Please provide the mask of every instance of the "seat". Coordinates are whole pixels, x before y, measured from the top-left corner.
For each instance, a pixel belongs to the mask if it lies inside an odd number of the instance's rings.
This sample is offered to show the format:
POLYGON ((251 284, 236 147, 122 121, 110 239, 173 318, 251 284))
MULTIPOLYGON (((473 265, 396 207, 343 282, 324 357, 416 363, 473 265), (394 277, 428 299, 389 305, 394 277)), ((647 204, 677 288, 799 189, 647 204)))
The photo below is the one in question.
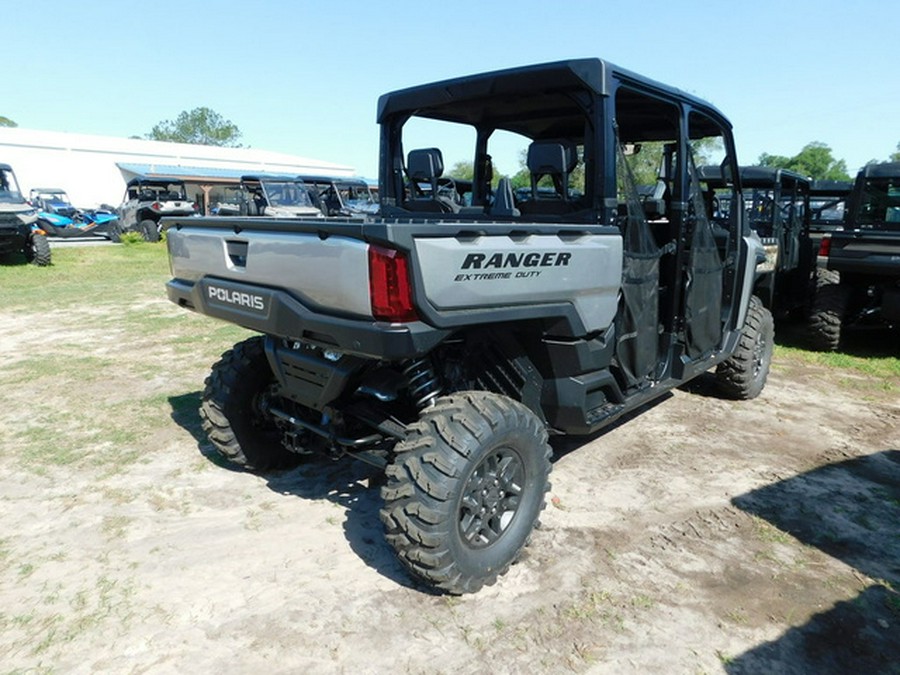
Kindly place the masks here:
POLYGON ((439 180, 443 173, 443 161, 441 152, 438 148, 415 149, 409 152, 407 159, 407 171, 410 182, 410 195, 404 206, 409 210, 424 212, 458 213, 460 206, 456 201, 439 193, 439 180), (429 192, 423 194, 420 184, 426 184, 429 188, 429 192))
POLYGON ((535 141, 529 146, 527 154, 527 166, 531 176, 531 198, 519 205, 522 214, 533 215, 550 214, 554 215, 568 213, 576 210, 576 205, 569 200, 569 177, 577 164, 577 154, 574 144, 566 140, 554 140, 550 141, 535 141), (538 184, 544 176, 551 176, 553 187, 549 190, 539 189, 538 184))

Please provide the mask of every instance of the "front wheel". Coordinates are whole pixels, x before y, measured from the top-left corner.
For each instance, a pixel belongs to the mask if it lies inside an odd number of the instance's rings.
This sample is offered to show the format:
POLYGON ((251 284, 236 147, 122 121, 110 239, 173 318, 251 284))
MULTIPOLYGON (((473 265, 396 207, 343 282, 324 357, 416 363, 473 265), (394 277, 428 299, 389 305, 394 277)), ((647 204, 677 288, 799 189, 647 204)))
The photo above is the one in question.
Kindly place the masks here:
POLYGON ((264 350, 264 337, 258 336, 239 343, 222 355, 206 380, 200 410, 202 426, 212 444, 224 459, 239 466, 260 471, 290 467, 300 463, 301 457, 282 446, 282 435, 273 420, 265 411, 264 403, 275 381, 264 350))
POLYGON ((519 556, 538 520, 549 486, 550 452, 545 427, 534 413, 517 401, 490 392, 470 391, 439 398, 408 429, 408 435, 394 448, 395 460, 386 468, 387 482, 381 491, 385 503, 380 515, 386 529, 386 537, 403 564, 417 577, 439 589, 454 594, 470 593, 495 582, 519 556))
POLYGON ((144 239, 149 242, 156 242, 160 241, 160 235, 157 223, 151 219, 145 219, 140 222, 139 227, 140 232, 144 239))
POLYGON ((754 398, 760 394, 765 384, 769 370, 774 347, 774 323, 772 315, 757 296, 752 296, 740 339, 734 353, 717 367, 716 376, 720 391, 726 396, 733 399, 745 400, 754 398))
POLYGON ((49 266, 51 263, 51 248, 47 238, 44 234, 33 233, 26 247, 25 255, 26 254, 27 261, 37 266, 49 266))

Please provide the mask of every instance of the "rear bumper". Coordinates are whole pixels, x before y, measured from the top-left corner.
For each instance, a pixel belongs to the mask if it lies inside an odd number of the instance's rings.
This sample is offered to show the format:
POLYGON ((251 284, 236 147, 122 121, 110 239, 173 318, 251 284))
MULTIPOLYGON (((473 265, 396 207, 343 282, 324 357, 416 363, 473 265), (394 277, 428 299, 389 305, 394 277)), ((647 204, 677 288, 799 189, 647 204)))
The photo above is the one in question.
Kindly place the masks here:
POLYGON ((420 356, 430 351, 449 335, 449 331, 434 328, 422 322, 392 323, 345 318, 321 314, 310 309, 283 290, 244 284, 217 278, 204 278, 195 283, 174 279, 167 283, 167 294, 170 300, 180 306, 266 334, 311 343, 321 347, 369 358, 388 360, 401 360, 420 356))

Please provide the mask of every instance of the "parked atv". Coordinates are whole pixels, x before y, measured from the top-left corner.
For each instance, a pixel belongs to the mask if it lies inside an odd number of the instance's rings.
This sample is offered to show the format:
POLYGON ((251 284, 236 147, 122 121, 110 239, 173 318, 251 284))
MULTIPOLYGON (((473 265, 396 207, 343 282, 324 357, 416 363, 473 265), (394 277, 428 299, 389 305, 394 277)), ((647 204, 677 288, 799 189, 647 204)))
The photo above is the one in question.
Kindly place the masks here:
POLYGON ((37 212, 23 197, 12 169, 8 164, 0 164, 0 257, 6 257, 11 254, 22 253, 29 262, 39 266, 51 265, 51 250, 44 231, 38 227, 37 212))
POLYGON ((209 441, 230 462, 258 470, 291 466, 313 451, 361 459, 385 470, 382 517, 387 540, 413 576, 450 594, 473 592, 496 581, 517 560, 538 522, 550 483, 550 435, 592 433, 712 368, 722 393, 736 399, 754 398, 764 388, 773 348, 773 317, 753 293, 762 246, 746 225, 731 124, 716 108, 698 98, 594 58, 505 70, 418 86, 381 96, 377 118, 381 128, 378 218, 293 219, 252 217, 166 219, 172 279, 167 285, 169 298, 180 306, 261 332, 225 353, 207 378, 200 413, 209 441), (403 150, 425 122, 441 138, 472 138, 472 146, 452 148, 453 157, 471 157, 474 170, 470 198, 462 203, 445 189, 443 152, 435 146, 403 150), (730 213, 710 215, 692 155, 715 146, 726 172, 730 213), (641 201, 632 173, 641 145, 650 141, 667 147, 662 190, 652 206, 641 201), (521 143, 532 185, 527 199, 516 202, 508 176, 492 183, 493 144, 521 143))
POLYGON ((160 222, 163 216, 188 216, 199 215, 199 206, 187 197, 184 181, 176 179, 160 179, 134 178, 127 183, 124 199, 119 209, 119 222, 123 232, 134 231, 140 233, 146 241, 155 242, 160 240, 161 232, 160 222))
POLYGON ((35 188, 30 191, 29 201, 38 211, 39 226, 49 236, 65 238, 88 236, 92 235, 105 237, 115 242, 119 242, 121 231, 117 215, 108 211, 94 210, 82 210, 75 207, 64 190, 56 188, 35 188))

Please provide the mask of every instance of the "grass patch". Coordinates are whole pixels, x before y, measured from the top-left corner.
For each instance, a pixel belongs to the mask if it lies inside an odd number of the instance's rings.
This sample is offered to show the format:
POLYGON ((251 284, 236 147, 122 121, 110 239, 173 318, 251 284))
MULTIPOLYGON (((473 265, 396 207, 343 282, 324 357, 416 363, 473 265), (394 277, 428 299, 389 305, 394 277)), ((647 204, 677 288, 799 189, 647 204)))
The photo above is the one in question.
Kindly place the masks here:
MULTIPOLYGON (((791 346, 775 345, 775 357, 779 359, 792 360, 824 367, 830 370, 841 372, 857 373, 867 376, 869 386, 886 391, 894 391, 900 387, 900 357, 870 348, 859 350, 855 353, 837 352, 814 352, 791 346)), ((852 382, 845 379, 844 385, 853 386, 852 382)))
POLYGON ((48 309, 64 308, 72 304, 126 304, 137 295, 164 297, 164 284, 170 278, 167 251, 163 244, 143 244, 145 245, 54 248, 53 253, 53 264, 47 268, 26 264, 0 265, 0 285, 4 290, 4 310, 26 309, 30 312, 48 309))
POLYGON ((765 520, 756 516, 752 516, 753 527, 756 537, 761 541, 768 543, 788 544, 793 541, 793 537, 779 528, 775 527, 765 520))

